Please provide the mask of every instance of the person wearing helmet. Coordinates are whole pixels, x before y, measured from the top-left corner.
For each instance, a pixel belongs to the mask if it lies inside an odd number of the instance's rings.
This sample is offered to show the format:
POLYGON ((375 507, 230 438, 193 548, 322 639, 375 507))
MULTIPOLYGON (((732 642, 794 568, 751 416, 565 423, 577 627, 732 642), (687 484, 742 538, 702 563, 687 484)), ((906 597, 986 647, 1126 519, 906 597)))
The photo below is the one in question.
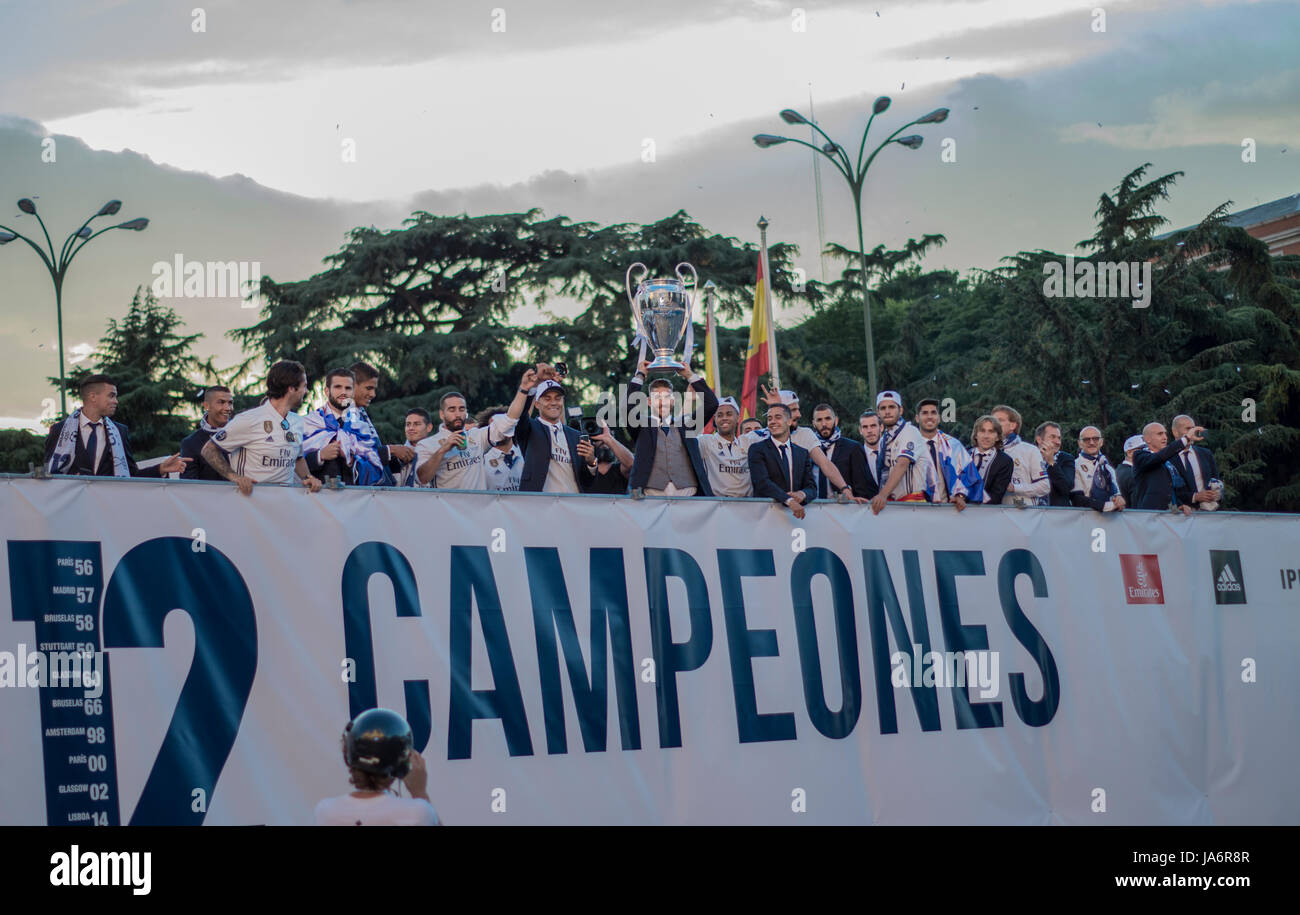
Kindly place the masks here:
POLYGON ((402 715, 387 709, 377 708, 363 712, 347 725, 342 736, 343 757, 350 773, 349 780, 356 790, 348 794, 323 800, 315 807, 315 824, 324 826, 441 825, 427 794, 427 772, 423 759, 414 748, 411 728, 402 715), (409 799, 389 792, 395 781, 403 781, 412 795, 409 799))

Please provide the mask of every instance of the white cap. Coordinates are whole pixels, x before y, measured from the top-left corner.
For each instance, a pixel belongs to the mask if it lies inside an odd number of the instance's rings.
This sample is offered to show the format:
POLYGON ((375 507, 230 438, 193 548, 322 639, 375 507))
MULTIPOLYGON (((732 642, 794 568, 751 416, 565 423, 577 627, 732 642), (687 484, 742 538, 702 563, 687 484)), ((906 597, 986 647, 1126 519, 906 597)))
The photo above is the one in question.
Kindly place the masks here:
POLYGON ((718 405, 719 410, 723 406, 729 406, 735 410, 739 415, 740 411, 740 407, 734 398, 729 396, 720 399, 718 405))
POLYGON ((553 389, 558 390, 563 394, 565 393, 564 387, 558 382, 552 379, 546 379, 539 383, 533 390, 532 395, 535 399, 539 398, 548 391, 553 389))
POLYGON ((884 390, 877 395, 876 402, 876 406, 879 407, 883 401, 887 399, 892 401, 902 409, 902 399, 898 392, 891 390, 884 390))
POLYGON ((796 393, 791 390, 783 390, 785 389, 779 391, 781 403, 788 405, 799 403, 799 399, 796 393))
POLYGON ((1144 438, 1140 435, 1133 435, 1126 439, 1122 448, 1126 453, 1141 448, 1144 444, 1144 438))

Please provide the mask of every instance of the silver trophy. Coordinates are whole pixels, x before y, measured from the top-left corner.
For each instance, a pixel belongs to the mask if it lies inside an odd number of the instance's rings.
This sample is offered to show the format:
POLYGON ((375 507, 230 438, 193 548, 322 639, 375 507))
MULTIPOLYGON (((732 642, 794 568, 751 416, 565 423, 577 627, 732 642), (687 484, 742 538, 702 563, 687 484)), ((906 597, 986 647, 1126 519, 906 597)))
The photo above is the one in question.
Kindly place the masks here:
POLYGON ((625 282, 638 333, 652 351, 654 358, 649 364, 648 371, 679 371, 687 366, 674 359, 675 348, 692 327, 692 304, 699 286, 697 272, 691 264, 684 262, 677 265, 675 278, 646 279, 649 269, 638 261, 630 266, 625 277, 625 282), (692 282, 688 293, 683 268, 689 271, 692 282), (638 268, 640 272, 633 289, 633 274, 638 268))

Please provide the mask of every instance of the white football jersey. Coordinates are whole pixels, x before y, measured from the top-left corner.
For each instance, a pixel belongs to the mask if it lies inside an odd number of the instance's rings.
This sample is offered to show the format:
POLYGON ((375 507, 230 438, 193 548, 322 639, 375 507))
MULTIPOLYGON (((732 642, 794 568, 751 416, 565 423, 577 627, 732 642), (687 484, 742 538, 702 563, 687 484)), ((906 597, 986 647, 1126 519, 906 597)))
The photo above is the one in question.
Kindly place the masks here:
POLYGON ((284 417, 268 402, 236 415, 225 426, 213 433, 211 440, 227 454, 234 471, 259 483, 290 483, 296 479, 295 465, 301 453, 303 427, 301 417, 291 412, 284 417))

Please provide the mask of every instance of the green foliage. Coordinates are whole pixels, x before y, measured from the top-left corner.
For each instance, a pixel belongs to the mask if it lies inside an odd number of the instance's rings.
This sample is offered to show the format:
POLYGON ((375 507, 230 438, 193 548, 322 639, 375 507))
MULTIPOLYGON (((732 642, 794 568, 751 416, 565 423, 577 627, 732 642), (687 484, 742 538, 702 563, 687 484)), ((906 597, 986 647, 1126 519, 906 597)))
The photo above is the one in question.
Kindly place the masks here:
MULTIPOLYGON (((81 380, 92 374, 105 374, 115 382, 118 392, 118 407, 113 419, 129 426, 133 453, 139 459, 174 453, 181 439, 193 430, 196 420, 195 396, 201 387, 200 378, 214 376, 215 370, 192 354, 193 344, 202 334, 182 335, 183 321, 173 309, 158 302, 152 292, 138 288, 123 320, 111 319, 92 359, 94 367, 77 367, 68 374, 66 391, 77 397, 81 380)), ((59 379, 49 379, 57 386, 59 379)))
POLYGON ((39 467, 43 461, 44 449, 44 437, 20 429, 0 429, 0 473, 27 473, 33 467, 39 467))

